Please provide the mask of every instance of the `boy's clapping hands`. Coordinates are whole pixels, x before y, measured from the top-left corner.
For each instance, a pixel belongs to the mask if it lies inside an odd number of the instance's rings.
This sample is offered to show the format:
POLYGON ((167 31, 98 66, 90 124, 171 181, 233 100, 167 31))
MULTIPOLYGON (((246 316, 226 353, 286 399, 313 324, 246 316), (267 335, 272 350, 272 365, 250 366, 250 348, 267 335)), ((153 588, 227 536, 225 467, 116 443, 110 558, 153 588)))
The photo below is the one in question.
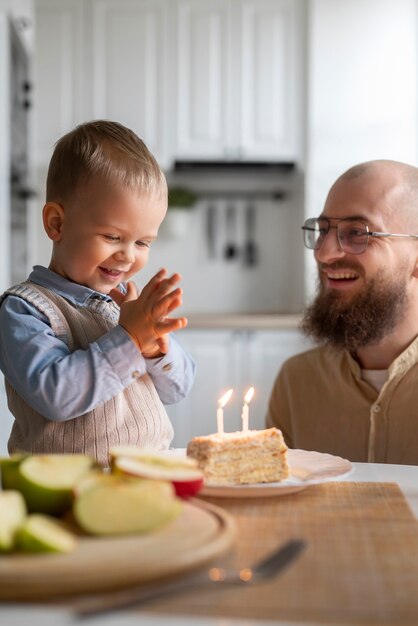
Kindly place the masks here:
POLYGON ((167 352, 169 340, 167 334, 187 326, 187 319, 183 317, 175 318, 167 317, 171 312, 182 304, 182 289, 173 287, 182 279, 180 275, 176 273, 169 277, 165 277, 167 273, 166 269, 161 269, 147 284, 139 294, 134 282, 127 282, 127 294, 122 294, 118 289, 113 289, 109 294, 120 307, 120 314, 119 323, 130 335, 145 358, 152 358, 167 352))

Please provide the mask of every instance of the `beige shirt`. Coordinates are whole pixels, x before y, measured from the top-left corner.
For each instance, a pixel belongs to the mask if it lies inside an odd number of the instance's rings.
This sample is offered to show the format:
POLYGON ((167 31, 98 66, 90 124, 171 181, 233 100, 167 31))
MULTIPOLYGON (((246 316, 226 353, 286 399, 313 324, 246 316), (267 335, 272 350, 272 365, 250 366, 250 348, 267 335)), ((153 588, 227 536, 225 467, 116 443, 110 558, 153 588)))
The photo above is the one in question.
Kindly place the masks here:
POLYGON ((418 337, 390 366, 388 378, 379 393, 369 382, 362 380, 360 365, 345 351, 338 351, 326 346, 318 347, 293 357, 285 362, 275 382, 270 399, 267 425, 280 428, 289 447, 326 452, 346 458, 352 461, 403 464, 418 464, 418 337))

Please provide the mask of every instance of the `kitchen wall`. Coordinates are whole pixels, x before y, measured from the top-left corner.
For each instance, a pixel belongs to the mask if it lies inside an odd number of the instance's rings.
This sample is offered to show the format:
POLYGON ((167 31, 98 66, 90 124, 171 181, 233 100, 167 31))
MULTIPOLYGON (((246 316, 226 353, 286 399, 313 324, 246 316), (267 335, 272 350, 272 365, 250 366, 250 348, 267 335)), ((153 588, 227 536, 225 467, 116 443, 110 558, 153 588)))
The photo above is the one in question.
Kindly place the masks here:
MULTIPOLYGON (((227 263, 219 254, 209 259, 206 236, 207 200, 202 198, 190 218, 187 236, 175 239, 162 235, 153 247, 149 267, 137 278, 140 284, 162 265, 184 274, 185 310, 193 312, 263 311, 298 312, 315 287, 315 271, 312 252, 302 250, 300 226, 305 216, 319 214, 327 192, 334 179, 352 164, 373 158, 392 158, 417 163, 417 27, 417 0, 354 0, 348 3, 331 0, 310 0, 300 3, 298 51, 299 110, 296 124, 302 137, 297 158, 297 173, 291 176, 248 174, 233 176, 223 171, 211 176, 191 172, 180 179, 198 191, 249 190, 284 188, 285 196, 281 202, 257 201, 256 237, 260 252, 259 265, 248 269, 239 258, 227 263)), ((82 31, 82 15, 77 13, 74 42, 66 31, 66 46, 62 46, 62 33, 52 33, 38 42, 38 85, 43 85, 37 96, 41 118, 37 129, 57 128, 53 138, 87 116, 82 111, 93 111, 86 104, 92 89, 85 88, 85 80, 77 72, 78 55, 83 52, 82 31), (60 86, 53 92, 47 89, 54 76, 41 73, 48 66, 60 79, 60 86), (71 47, 72 57, 65 56, 66 49, 71 47)), ((47 263, 50 248, 38 217, 33 261, 47 263)), ((39 213, 43 191, 47 153, 53 142, 51 138, 46 151, 45 135, 38 137, 40 159, 38 175, 40 193, 39 213)), ((225 200, 218 201, 219 225, 218 246, 220 251, 225 244, 225 200)), ((238 202, 240 246, 242 241, 244 199, 238 202)), ((117 110, 117 104, 99 107, 103 99, 96 102, 94 111, 108 113, 117 110)), ((176 135, 175 102, 171 103, 171 135, 176 135)), ((102 77, 99 82, 103 98, 111 86, 102 77)), ((36 1, 35 7, 49 5, 48 0, 36 1)), ((105 38, 100 44, 104 51, 108 42, 105 38)))
MULTIPOLYGON (((168 175, 169 181, 188 186, 201 195, 195 207, 189 209, 185 217, 184 231, 173 233, 169 223, 173 210, 169 209, 167 223, 162 225, 158 239, 152 245, 149 264, 134 280, 141 286, 161 267, 166 267, 170 272, 177 271, 183 275, 184 309, 187 313, 236 312, 248 313, 277 312, 286 313, 300 311, 304 301, 303 286, 303 250, 300 227, 303 220, 303 177, 300 171, 285 174, 257 173, 226 174, 218 173, 168 175), (255 264, 248 267, 244 258, 246 239, 246 211, 250 204, 254 206, 255 216, 253 239, 257 252, 255 264), (213 210, 213 244, 209 241, 207 225, 213 210), (235 246, 235 255, 228 260, 225 253, 229 242, 235 246), (231 207, 234 212, 234 224, 228 229, 227 212, 231 207), (283 196, 275 199, 274 194, 283 196)), ((50 243, 41 232, 40 237, 45 243, 39 251, 38 261, 46 265, 49 260, 50 243)))
MULTIPOLYGON (((310 0, 308 6, 307 73, 309 85, 306 102, 307 129, 306 144, 305 199, 306 215, 317 215, 321 211, 327 191, 336 177, 351 165, 371 159, 394 159, 418 165, 418 111, 417 90, 418 68, 418 3, 414 0, 351 0, 345 3, 332 0, 310 0)), ((312 252, 305 251, 305 292, 307 297, 313 292, 316 274, 312 252)))

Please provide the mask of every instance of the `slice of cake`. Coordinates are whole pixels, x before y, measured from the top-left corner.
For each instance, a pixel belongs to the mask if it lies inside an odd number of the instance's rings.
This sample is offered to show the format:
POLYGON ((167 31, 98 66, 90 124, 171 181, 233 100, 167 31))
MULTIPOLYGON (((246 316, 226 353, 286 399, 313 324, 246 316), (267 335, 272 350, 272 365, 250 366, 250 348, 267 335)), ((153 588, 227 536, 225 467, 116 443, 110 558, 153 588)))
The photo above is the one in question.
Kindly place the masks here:
POLYGON ((194 437, 187 446, 187 455, 197 460, 207 483, 214 485, 227 485, 250 484, 281 481, 289 476, 289 468, 287 458, 287 448, 280 430, 275 428, 263 430, 253 430, 194 437))

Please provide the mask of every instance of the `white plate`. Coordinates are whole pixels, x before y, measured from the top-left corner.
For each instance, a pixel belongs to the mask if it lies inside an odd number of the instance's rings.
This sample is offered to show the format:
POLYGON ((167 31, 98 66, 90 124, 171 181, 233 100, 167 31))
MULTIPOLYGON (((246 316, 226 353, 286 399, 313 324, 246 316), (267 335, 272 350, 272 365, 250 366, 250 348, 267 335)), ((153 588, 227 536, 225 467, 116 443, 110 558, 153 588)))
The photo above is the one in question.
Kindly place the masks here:
POLYGON ((326 453, 296 449, 288 449, 288 460, 290 468, 290 477, 280 482, 248 485, 240 485, 224 486, 205 484, 199 495, 208 496, 233 498, 250 497, 263 497, 285 495, 303 490, 310 485, 342 479, 351 474, 354 470, 352 464, 346 459, 326 453))

